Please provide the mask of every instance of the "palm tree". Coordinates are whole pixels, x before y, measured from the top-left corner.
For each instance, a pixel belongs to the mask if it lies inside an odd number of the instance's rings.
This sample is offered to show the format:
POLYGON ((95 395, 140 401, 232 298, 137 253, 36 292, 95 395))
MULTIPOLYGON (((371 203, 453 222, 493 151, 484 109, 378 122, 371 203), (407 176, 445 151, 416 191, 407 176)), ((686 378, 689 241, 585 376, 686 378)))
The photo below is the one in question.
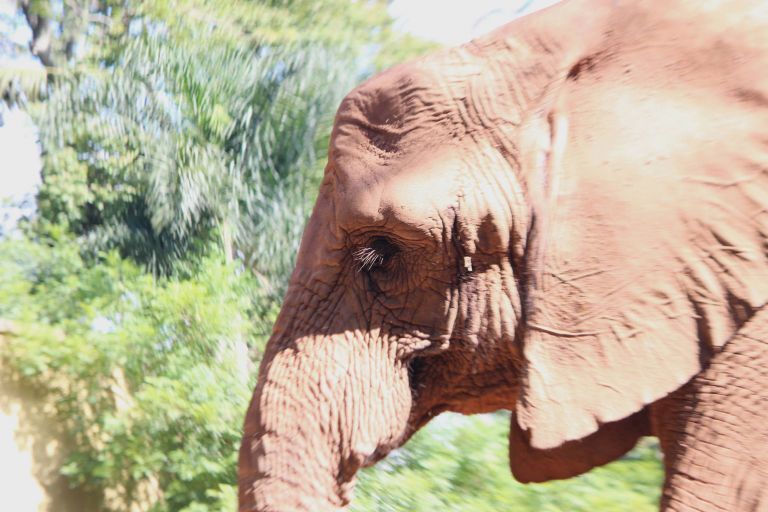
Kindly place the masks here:
POLYGON ((44 184, 39 197, 42 218, 64 221, 94 251, 112 247, 160 272, 168 272, 194 254, 210 249, 210 242, 220 246, 230 258, 238 257, 270 280, 278 290, 292 259, 318 170, 317 144, 327 131, 334 106, 357 77, 348 70, 355 67, 354 54, 345 47, 303 43, 251 46, 178 44, 163 34, 147 32, 131 39, 115 63, 101 69, 75 73, 57 83, 37 118, 45 151, 44 184))

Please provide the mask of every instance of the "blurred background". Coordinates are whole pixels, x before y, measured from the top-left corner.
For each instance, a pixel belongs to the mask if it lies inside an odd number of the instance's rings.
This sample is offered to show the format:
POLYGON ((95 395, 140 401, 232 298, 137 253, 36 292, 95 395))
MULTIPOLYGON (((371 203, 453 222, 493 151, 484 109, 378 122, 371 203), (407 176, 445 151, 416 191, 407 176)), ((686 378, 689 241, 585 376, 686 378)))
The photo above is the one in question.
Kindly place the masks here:
MULTIPOLYGON (((444 46, 459 44, 511 20, 551 4, 553 0, 390 0, 157 0, 0 0, 0 491, 3 511, 230 511, 236 508, 236 456, 243 419, 261 353, 279 307, 300 236, 319 185, 334 110, 345 93, 376 71, 444 46)), ((647 439, 620 461, 568 481, 525 486, 513 482, 507 467, 507 413, 471 417, 444 414, 387 459, 362 473, 353 511, 497 511, 656 511, 662 474, 657 444, 647 439)))

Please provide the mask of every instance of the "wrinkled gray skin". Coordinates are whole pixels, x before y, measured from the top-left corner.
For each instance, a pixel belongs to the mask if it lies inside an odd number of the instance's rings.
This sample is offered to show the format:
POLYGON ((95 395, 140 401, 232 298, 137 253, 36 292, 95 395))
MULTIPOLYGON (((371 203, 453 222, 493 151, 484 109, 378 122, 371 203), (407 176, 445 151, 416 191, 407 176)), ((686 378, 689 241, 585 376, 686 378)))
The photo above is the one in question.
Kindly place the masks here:
POLYGON ((266 352, 245 425, 239 465, 241 511, 334 511, 350 501, 355 471, 380 459, 442 410, 476 413, 510 408, 510 461, 513 475, 524 482, 569 477, 621 456, 645 433, 659 436, 665 455, 666 478, 662 510, 766 510, 768 335, 768 3, 754 0, 691 2, 572 0, 513 23, 479 40, 387 71, 352 91, 339 108, 320 194, 305 233, 285 302, 266 352))

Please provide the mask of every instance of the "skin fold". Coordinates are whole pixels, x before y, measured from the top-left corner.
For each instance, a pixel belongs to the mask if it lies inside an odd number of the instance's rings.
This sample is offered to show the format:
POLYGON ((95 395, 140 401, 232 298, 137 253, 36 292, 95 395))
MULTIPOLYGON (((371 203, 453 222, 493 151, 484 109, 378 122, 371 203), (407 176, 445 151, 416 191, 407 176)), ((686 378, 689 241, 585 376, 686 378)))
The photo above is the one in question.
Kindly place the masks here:
POLYGON ((307 226, 285 301, 265 353, 245 424, 239 463, 240 511, 337 511, 350 503, 356 470, 375 463, 443 410, 470 414, 505 409, 513 411, 510 429, 510 464, 514 477, 525 482, 571 477, 621 456, 643 435, 659 436, 666 460, 662 511, 755 511, 768 509, 763 491, 768 477, 768 351, 768 32, 768 3, 759 0, 655 1, 570 0, 512 23, 478 40, 388 70, 353 90, 339 107, 329 148, 329 159, 315 208, 307 226))

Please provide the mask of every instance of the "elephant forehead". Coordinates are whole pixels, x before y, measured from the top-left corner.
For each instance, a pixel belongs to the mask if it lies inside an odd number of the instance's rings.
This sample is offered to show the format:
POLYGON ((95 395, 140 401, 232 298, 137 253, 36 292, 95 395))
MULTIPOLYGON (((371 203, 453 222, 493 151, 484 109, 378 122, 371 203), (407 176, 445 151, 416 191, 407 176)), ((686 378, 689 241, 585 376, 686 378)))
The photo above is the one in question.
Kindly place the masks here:
POLYGON ((431 125, 440 120, 440 115, 447 115, 452 110, 454 95, 449 83, 453 77, 455 65, 450 61, 451 53, 434 55, 428 60, 417 61, 397 66, 379 74, 368 80, 348 94, 340 105, 337 116, 337 125, 351 124, 359 128, 374 129, 378 127, 395 131, 406 131, 415 129, 424 124, 425 118, 431 118, 431 125))
POLYGON ((471 79, 482 75, 481 62, 460 49, 453 49, 411 63, 400 65, 375 76, 352 91, 342 102, 338 110, 329 150, 331 159, 341 158, 345 153, 364 152, 372 158, 385 160, 398 157, 406 148, 431 143, 441 138, 447 140, 460 138, 467 133, 466 104, 478 98, 478 91, 469 91, 471 79))
POLYGON ((368 226, 403 225, 424 234, 441 225, 447 212, 456 206, 460 194, 460 176, 467 171, 467 165, 460 152, 449 148, 443 148, 443 152, 435 151, 417 152, 383 165, 352 169, 346 168, 336 170, 334 177, 334 192, 336 196, 336 217, 343 228, 352 230, 368 226))
POLYGON ((410 63, 392 69, 375 76, 348 94, 339 107, 338 118, 340 123, 348 122, 357 123, 361 118, 368 124, 401 127, 418 117, 412 107, 423 108, 428 107, 437 100, 441 104, 441 78, 435 71, 425 68, 420 69, 410 63))

